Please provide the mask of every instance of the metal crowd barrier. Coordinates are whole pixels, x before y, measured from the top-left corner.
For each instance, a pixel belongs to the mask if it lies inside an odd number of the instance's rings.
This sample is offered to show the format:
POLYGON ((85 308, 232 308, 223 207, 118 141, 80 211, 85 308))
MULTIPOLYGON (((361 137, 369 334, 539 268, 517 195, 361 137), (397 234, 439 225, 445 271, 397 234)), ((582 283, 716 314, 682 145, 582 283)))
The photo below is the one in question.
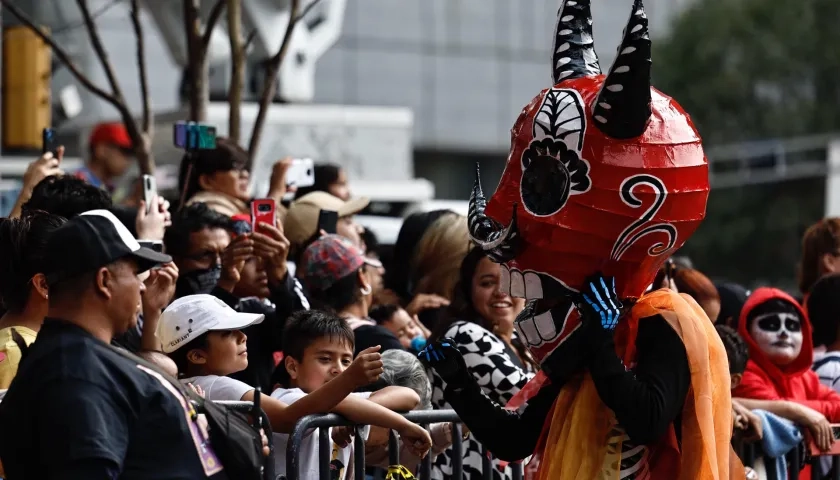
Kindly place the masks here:
MULTIPOLYGON (((798 479, 803 464, 807 462, 811 467, 811 480, 821 480, 825 479, 840 480, 840 455, 828 455, 812 456, 806 455, 807 445, 803 441, 798 446, 785 455, 788 469, 786 479, 798 479), (832 466, 827 476, 823 476, 821 460, 825 458, 831 458, 832 466)), ((775 458, 766 456, 762 450, 760 442, 753 443, 740 443, 735 450, 745 466, 754 467, 756 459, 760 457, 765 457, 764 466, 768 478, 777 478, 776 463, 775 458)))
MULTIPOLYGON (((319 414, 304 417, 297 422, 289 438, 286 455, 286 480, 302 480, 300 476, 300 450, 306 434, 313 429, 318 429, 319 437, 319 480, 330 480, 329 466, 331 453, 329 427, 340 426, 350 426, 355 428, 354 443, 354 480, 365 480, 365 447, 359 426, 341 416, 334 414, 319 414)), ((459 479, 463 477, 463 449, 460 424, 461 420, 453 410, 427 410, 423 411, 413 411, 402 415, 407 419, 428 429, 431 423, 455 422, 452 433, 453 469, 452 478, 459 479)), ((389 464, 399 465, 399 442, 396 434, 391 430, 389 437, 389 464)), ((421 462, 418 474, 418 480, 431 480, 432 461, 431 455, 427 455, 421 462)), ((482 471, 484 479, 492 479, 492 457, 485 448, 482 453, 483 462, 482 471)), ((522 480, 523 476, 522 464, 509 464, 512 471, 513 480, 522 480)))

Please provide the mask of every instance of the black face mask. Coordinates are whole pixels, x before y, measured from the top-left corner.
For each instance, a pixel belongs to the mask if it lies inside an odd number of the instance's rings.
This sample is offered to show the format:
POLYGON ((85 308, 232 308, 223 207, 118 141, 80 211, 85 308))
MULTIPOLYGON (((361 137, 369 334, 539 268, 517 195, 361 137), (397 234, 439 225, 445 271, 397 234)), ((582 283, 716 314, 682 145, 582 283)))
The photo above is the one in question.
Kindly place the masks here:
POLYGON ((208 269, 197 270, 186 273, 180 275, 177 281, 176 291, 178 292, 177 297, 196 294, 209 294, 217 284, 221 275, 221 265, 218 264, 208 269))

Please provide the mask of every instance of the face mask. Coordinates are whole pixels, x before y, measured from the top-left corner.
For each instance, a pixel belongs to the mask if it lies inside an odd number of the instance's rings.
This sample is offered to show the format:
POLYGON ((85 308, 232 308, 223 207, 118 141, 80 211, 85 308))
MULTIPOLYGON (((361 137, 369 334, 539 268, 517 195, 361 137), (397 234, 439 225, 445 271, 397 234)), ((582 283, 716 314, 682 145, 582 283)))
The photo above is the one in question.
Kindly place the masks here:
POLYGON ((787 365, 794 361, 800 354, 803 339, 801 322, 798 315, 786 312, 774 312, 757 316, 752 322, 750 329, 750 333, 758 346, 775 364, 782 366, 787 365))
POLYGON ((177 288, 179 295, 205 294, 210 293, 219 281, 221 274, 221 265, 219 264, 207 269, 197 270, 182 274, 179 278, 177 288))

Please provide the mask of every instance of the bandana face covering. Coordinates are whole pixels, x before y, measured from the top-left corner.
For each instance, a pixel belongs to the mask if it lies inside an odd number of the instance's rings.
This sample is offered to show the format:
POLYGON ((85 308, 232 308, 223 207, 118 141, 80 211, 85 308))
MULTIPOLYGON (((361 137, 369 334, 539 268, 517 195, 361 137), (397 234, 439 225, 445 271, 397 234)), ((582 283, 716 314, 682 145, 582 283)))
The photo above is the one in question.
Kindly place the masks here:
POLYGON ((182 274, 178 280, 177 290, 180 296, 198 294, 209 294, 217 284, 221 275, 221 265, 218 264, 208 269, 197 270, 182 274))
POLYGON ((758 346, 775 364, 782 366, 788 365, 799 357, 803 341, 801 320, 797 314, 786 312, 771 312, 755 317, 750 327, 750 333, 758 346))

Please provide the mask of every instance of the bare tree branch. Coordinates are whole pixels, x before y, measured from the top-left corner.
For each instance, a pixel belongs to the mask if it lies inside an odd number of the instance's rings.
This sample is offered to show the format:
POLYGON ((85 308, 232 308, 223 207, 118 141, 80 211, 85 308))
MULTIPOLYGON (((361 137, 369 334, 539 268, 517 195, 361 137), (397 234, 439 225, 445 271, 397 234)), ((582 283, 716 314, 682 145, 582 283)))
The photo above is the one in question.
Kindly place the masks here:
POLYGON ((297 17, 294 22, 296 22, 300 20, 306 16, 320 1, 321 0, 314 0, 310 3, 309 3, 297 17))
POLYGON ((200 45, 205 53, 209 45, 213 31, 219 19, 226 4, 226 0, 217 0, 217 1, 212 8, 208 18, 200 45))
POLYGON ((204 121, 206 117, 206 104, 205 99, 210 98, 207 89, 207 77, 206 50, 201 47, 201 27, 199 15, 199 0, 183 0, 183 7, 184 29, 186 37, 187 59, 185 85, 187 92, 187 101, 189 108, 189 120, 199 122, 204 121))
POLYGON ((126 112, 121 111, 120 113, 128 113, 127 117, 131 116, 124 102, 124 97, 107 53, 99 35, 98 30, 88 7, 86 0, 76 0, 82 14, 91 43, 106 75, 114 95, 120 101, 122 109, 126 112))
POLYGON ((289 21, 279 50, 269 61, 267 67, 267 72, 263 89, 260 100, 260 105, 257 116, 253 127, 248 150, 249 156, 247 168, 250 170, 253 165, 259 143, 267 114, 272 102, 276 89, 275 83, 280 67, 289 47, 293 31, 299 18, 298 13, 300 4, 299 0, 290 0, 290 12, 289 21))
POLYGON ((252 29, 246 38, 242 48, 243 52, 247 52, 256 37, 257 31, 256 29, 252 29))
POLYGON ((143 135, 126 104, 125 99, 106 50, 103 44, 96 25, 88 7, 86 0, 76 0, 81 12, 93 47, 111 86, 114 95, 119 101, 118 109, 123 120, 124 125, 134 145, 134 151, 142 174, 152 174, 154 170, 154 161, 151 154, 151 141, 150 137, 143 135))
POLYGON ((53 53, 61 62, 85 88, 98 97, 106 101, 118 109, 121 102, 112 94, 95 85, 77 66, 63 48, 56 43, 49 34, 45 33, 40 26, 36 25, 29 17, 9 0, 0 0, 0 4, 19 21, 25 25, 38 35, 42 40, 50 46, 53 53))
POLYGON ((238 143, 241 131, 241 115, 242 93, 244 85, 244 54, 241 35, 241 0, 227 0, 227 18, 232 64, 230 84, 228 88, 229 120, 228 134, 232 141, 238 143))
POLYGON ((140 21, 140 9, 138 4, 138 0, 131 0, 131 15, 132 23, 136 39, 136 46, 138 69, 142 106, 142 130, 147 135, 151 135, 153 126, 151 106, 148 85, 148 78, 146 65, 145 44, 142 27, 140 21))

